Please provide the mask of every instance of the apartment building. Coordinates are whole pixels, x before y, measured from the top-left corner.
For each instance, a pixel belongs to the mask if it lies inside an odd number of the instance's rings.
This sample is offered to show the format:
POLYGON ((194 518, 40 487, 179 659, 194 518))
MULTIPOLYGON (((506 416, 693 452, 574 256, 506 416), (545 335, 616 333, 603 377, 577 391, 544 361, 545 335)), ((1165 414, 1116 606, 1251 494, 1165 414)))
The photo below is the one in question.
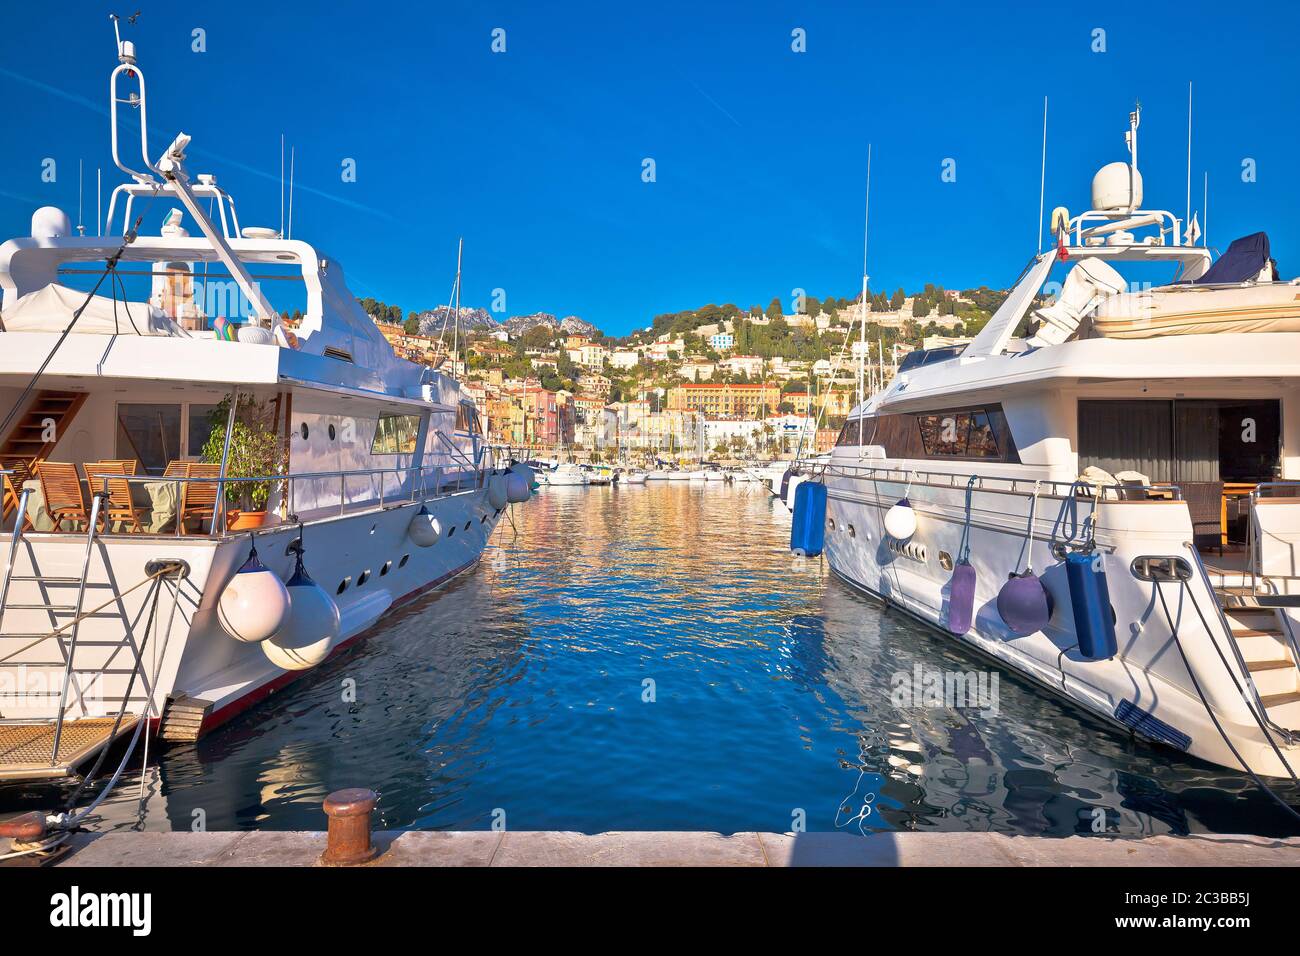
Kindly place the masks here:
POLYGON ((700 383, 682 385, 668 390, 668 409, 699 411, 707 417, 757 418, 776 408, 780 400, 780 391, 775 385, 757 384, 700 383))

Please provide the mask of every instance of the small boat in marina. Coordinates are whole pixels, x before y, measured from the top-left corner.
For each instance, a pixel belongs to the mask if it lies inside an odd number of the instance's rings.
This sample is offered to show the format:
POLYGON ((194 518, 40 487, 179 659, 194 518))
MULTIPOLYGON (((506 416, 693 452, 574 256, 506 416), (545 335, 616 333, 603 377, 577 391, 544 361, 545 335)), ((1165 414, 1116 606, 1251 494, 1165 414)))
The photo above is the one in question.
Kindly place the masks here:
POLYGON ((671 470, 667 474, 668 481, 686 481, 692 479, 693 473, 684 469, 671 470))
POLYGON ((623 473, 621 477, 621 483, 632 485, 641 484, 645 484, 649 477, 647 472, 640 469, 633 468, 623 473))
POLYGON ((591 483, 590 475, 586 467, 573 463, 560 463, 550 470, 538 473, 537 478, 541 484, 554 487, 563 486, 585 486, 591 483))
POLYGON ((669 480, 671 476, 671 472, 665 469, 652 469, 646 473, 645 477, 647 481, 656 481, 669 480))
POLYGON ((583 465, 582 468, 588 479, 587 484, 602 486, 610 485, 616 482, 618 478, 617 472, 610 465, 583 465))

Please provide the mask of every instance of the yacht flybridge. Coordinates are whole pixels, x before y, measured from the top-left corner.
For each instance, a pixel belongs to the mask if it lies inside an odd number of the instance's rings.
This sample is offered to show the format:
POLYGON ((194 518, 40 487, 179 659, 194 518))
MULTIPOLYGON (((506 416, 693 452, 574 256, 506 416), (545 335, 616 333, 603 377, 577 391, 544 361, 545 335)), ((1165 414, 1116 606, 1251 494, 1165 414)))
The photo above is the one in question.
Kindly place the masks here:
POLYGON ((1092 208, 1076 216, 1058 208, 1051 217, 1055 249, 1035 256, 992 319, 967 346, 912 354, 886 389, 857 405, 829 460, 798 487, 792 546, 825 556, 836 575, 1133 734, 1219 765, 1271 776, 1290 776, 1300 762, 1300 620, 1300 282, 1279 280, 1263 233, 1237 240, 1216 260, 1198 240, 1199 229, 1167 211, 1143 208, 1135 113, 1130 116, 1130 160, 1105 166, 1092 181, 1092 208), (1064 279, 1050 304, 1040 295, 1054 275, 1064 279))
POLYGON ((151 158, 144 77, 132 42, 119 40, 111 82, 112 158, 130 180, 112 193, 105 236, 75 235, 65 213, 49 207, 36 211, 31 235, 0 244, 0 409, 10 409, 0 433, 6 561, 0 581, 0 781, 66 778, 120 736, 193 740, 343 648, 395 606, 473 567, 505 508, 530 496, 527 470, 498 468, 472 406, 452 377, 398 358, 348 289, 340 265, 304 241, 283 239, 276 230, 240 226, 232 199, 210 175, 189 175, 182 132, 156 160, 151 158), (128 111, 139 119, 139 167, 123 161, 118 129, 128 111), (291 329, 267 289, 301 305, 302 321, 291 329))

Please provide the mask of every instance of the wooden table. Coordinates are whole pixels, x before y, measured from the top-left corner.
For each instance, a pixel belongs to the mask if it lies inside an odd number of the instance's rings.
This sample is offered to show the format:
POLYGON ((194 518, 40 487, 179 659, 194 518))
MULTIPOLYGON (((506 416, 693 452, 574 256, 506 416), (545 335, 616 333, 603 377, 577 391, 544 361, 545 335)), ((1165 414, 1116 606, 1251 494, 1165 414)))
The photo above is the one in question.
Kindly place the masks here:
POLYGON ((1221 508, 1221 546, 1226 546, 1228 542, 1227 523, 1227 504, 1230 498, 1236 498, 1247 497, 1257 489, 1257 482, 1225 482, 1223 486, 1221 508))

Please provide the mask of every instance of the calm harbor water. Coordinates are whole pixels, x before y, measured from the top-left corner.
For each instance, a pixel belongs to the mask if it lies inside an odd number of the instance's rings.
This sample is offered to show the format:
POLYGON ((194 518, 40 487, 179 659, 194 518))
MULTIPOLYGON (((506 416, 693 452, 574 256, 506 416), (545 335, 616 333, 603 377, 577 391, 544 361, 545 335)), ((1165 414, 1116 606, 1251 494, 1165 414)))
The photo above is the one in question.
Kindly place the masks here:
MULTIPOLYGON (((894 613, 886 613, 833 577, 819 560, 799 562, 787 552, 789 523, 759 486, 659 482, 637 487, 544 489, 500 528, 478 570, 388 619, 359 645, 194 746, 155 751, 144 774, 143 819, 136 821, 142 774, 137 766, 102 807, 103 827, 322 829, 321 799, 337 787, 366 786, 381 791, 379 827, 484 829, 500 818, 509 829, 632 830, 937 829, 1056 835, 1091 832, 1101 818, 1110 831, 1130 835, 1214 831, 1290 834, 1295 827, 1248 779, 1129 739, 894 613), (895 685, 919 666, 923 673, 981 671, 998 676, 996 713, 901 701, 895 685)), ((46 793, 0 790, 0 813, 50 804, 46 793)))

